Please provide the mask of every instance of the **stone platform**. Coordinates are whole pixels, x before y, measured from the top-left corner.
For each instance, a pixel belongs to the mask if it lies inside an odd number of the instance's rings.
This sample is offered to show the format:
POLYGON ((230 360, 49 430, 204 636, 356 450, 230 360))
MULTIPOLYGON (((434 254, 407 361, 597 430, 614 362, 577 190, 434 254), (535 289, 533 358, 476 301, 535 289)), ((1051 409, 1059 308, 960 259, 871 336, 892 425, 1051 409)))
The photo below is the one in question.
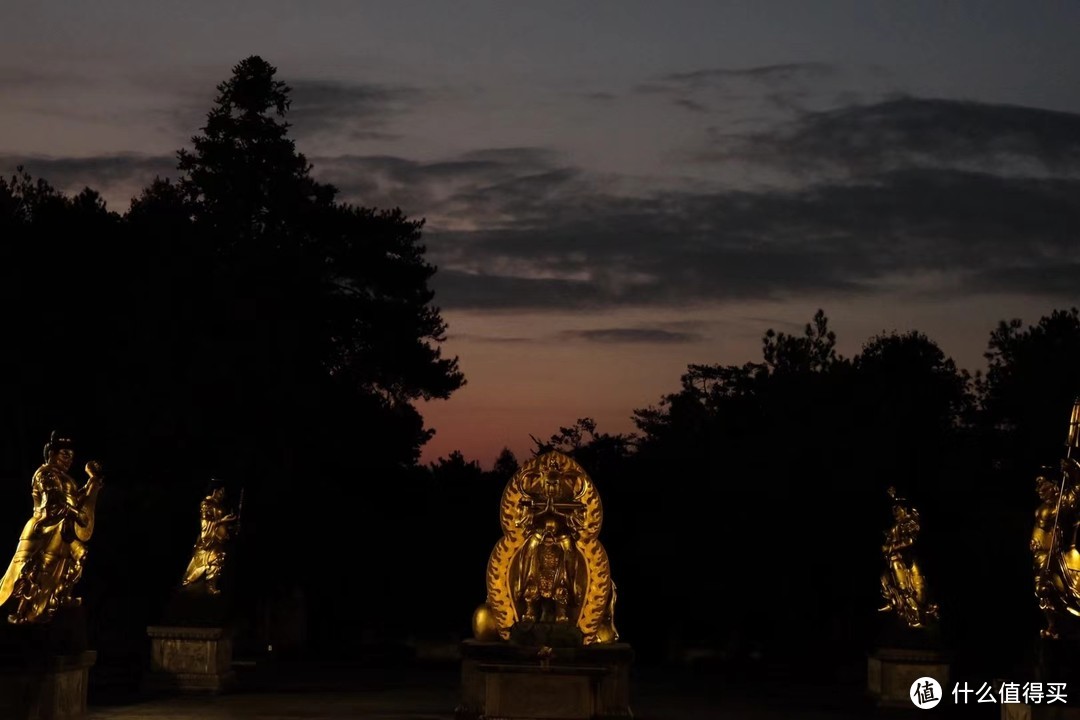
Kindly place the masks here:
MULTIPOLYGON (((238 666, 238 692, 219 695, 187 694, 146 698, 120 693, 107 698, 91 693, 90 720, 360 720, 452 720, 461 696, 461 661, 401 665, 379 661, 346 664, 303 660, 275 660, 238 666)), ((865 696, 864 664, 848 669, 844 682, 770 677, 745 677, 729 669, 640 666, 636 661, 632 668, 631 704, 635 720, 862 720, 878 717, 865 696)), ((913 719, 941 717, 942 713, 912 711, 913 719)), ((881 715, 886 720, 901 720, 899 715, 881 715)))
POLYGON ((1061 704, 1047 705, 1007 704, 1001 704, 1001 720, 1080 720, 1080 708, 1061 704))
POLYGON ((566 647, 551 649, 550 655, 543 656, 538 647, 467 640, 461 646, 461 701, 455 713, 457 720, 522 720, 542 718, 546 720, 610 720, 633 717, 630 706, 629 669, 633 660, 633 650, 629 645, 617 643, 576 648, 566 647))
POLYGON ((904 648, 886 648, 878 648, 868 659, 867 678, 868 691, 879 707, 912 708, 911 687, 916 680, 923 677, 931 677, 940 683, 943 693, 947 693, 951 687, 950 680, 950 665, 942 652, 930 649, 904 648))
POLYGON ((0 716, 6 720, 82 720, 87 714, 88 673, 96 658, 95 651, 85 651, 78 654, 43 658, 27 658, 26 662, 0 664, 0 716))
POLYGON ((51 621, 44 623, 10 624, 0 619, 0 718, 7 720, 80 720, 86 715, 89 671, 96 661, 96 653, 88 648, 84 610, 80 605, 59 609, 51 621))
POLYGON ((220 693, 231 689, 235 679, 235 674, 232 668, 232 636, 225 628, 217 627, 151 626, 146 629, 151 641, 150 671, 145 678, 146 689, 202 693, 220 693))

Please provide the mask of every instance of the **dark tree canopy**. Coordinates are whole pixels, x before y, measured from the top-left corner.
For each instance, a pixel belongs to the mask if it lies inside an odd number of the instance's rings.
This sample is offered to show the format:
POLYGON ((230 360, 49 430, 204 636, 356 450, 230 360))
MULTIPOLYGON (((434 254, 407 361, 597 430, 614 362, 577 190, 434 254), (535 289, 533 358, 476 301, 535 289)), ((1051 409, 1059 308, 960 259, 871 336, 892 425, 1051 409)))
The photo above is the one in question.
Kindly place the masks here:
MULTIPOLYGON (((420 222, 395 209, 372 209, 338 202, 335 188, 312 179, 312 168, 288 135, 289 89, 263 59, 251 56, 232 69, 191 148, 179 151, 179 180, 157 179, 139 194, 124 217, 108 211, 93 189, 69 198, 24 173, 0 182, 0 291, 5 301, 0 319, 10 351, 1 358, 4 406, 0 424, 6 476, 29 476, 49 430, 58 425, 72 430, 83 449, 105 460, 111 481, 102 496, 100 534, 95 539, 95 563, 87 579, 120 608, 145 584, 160 596, 175 584, 192 540, 200 494, 211 474, 246 492, 244 566, 252 602, 299 584, 332 607, 354 594, 347 578, 332 588, 318 580, 342 561, 333 548, 376 541, 393 516, 370 511, 364 524, 345 516, 332 523, 314 521, 338 508, 380 507, 409 482, 422 445, 431 435, 415 405, 419 399, 445 399, 465 383, 456 359, 441 356, 446 327, 428 284, 436 269, 426 261, 420 222), (308 521, 318 527, 317 549, 304 544, 308 521), (142 579, 124 574, 129 567, 152 567, 142 579), (282 573, 282 567, 302 562, 304 573, 282 573)), ((366 561, 372 574, 392 578, 392 560, 375 552, 366 561)), ((7 502, 21 516, 25 483, 7 502)), ((360 632, 358 627, 337 627, 324 632, 360 632)), ((153 613, 153 603, 129 614, 153 613)))
POLYGON ((1053 463, 1065 440, 1068 417, 1074 399, 1080 396, 1080 310, 1072 308, 1068 310, 1056 310, 1027 327, 1018 319, 1000 323, 991 334, 986 355, 988 369, 981 385, 984 423, 1001 439, 996 452, 999 460, 1015 462, 1017 471, 1031 472, 1041 464, 1053 463))

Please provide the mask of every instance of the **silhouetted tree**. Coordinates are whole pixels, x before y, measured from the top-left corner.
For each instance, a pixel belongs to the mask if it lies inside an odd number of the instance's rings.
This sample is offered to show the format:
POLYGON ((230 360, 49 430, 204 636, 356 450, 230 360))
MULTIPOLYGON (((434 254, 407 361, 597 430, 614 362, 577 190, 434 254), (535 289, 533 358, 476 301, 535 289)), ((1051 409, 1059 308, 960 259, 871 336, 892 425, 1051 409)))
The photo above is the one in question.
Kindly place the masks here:
POLYGON ((436 482, 444 481, 456 483, 479 479, 483 472, 478 462, 474 460, 466 460, 462 452, 458 450, 453 450, 448 457, 441 457, 431 464, 432 473, 436 482))
MULTIPOLYGON (((180 179, 174 190, 158 183, 143 201, 174 214, 180 201, 190 214, 190 244, 213 259, 195 315, 202 326, 188 355, 201 383, 193 389, 207 440, 229 450, 214 459, 228 471, 252 480, 261 577, 272 575, 285 557, 318 557, 332 574, 341 560, 302 547, 287 527, 296 525, 298 480, 311 474, 320 478, 319 493, 330 493, 349 505, 385 506, 401 495, 402 470, 417 462, 420 447, 430 435, 413 403, 417 399, 446 398, 465 382, 455 359, 442 358, 439 346, 446 329, 427 283, 436 269, 426 262, 420 238, 422 222, 409 220, 398 210, 379 211, 336 202, 336 188, 313 180, 310 165, 288 136, 289 87, 275 78, 276 69, 259 57, 249 57, 234 67, 232 77, 221 85, 202 134, 192 138, 193 149, 179 151, 180 179)), ((372 542, 398 522, 391 514, 371 513, 362 528, 372 542)), ((355 532, 346 525, 331 524, 321 541, 334 544, 356 542, 355 532)), ((345 602, 341 586, 325 590, 334 602, 345 602)), ((388 559, 379 571, 389 574, 404 569, 388 559)), ((373 553, 365 562, 376 563, 382 555, 373 553)))
POLYGON ((992 332, 986 354, 988 369, 980 388, 984 423, 994 439, 991 448, 1005 473, 1027 479, 1032 477, 1041 464, 1054 464, 1061 453, 1071 405, 1080 394, 1080 310, 1073 308, 1069 310, 1056 310, 1025 329, 1020 319, 1003 322, 992 332))
POLYGON ((598 432, 596 422, 591 418, 580 418, 572 426, 562 427, 545 442, 532 436, 535 447, 533 451, 534 455, 553 450, 563 453, 574 458, 594 479, 599 478, 602 485, 608 478, 615 479, 622 468, 623 463, 633 452, 635 436, 631 434, 611 434, 598 432))
POLYGON ((493 466, 492 473, 496 478, 506 482, 518 472, 519 464, 515 455, 509 448, 504 447, 497 457, 493 466))
POLYGON ((108 211, 92 189, 69 198, 24 173, 0 184, 0 280, 5 338, 14 350, 0 358, 7 424, 0 433, 21 463, 32 464, 49 429, 62 424, 106 461, 111 481, 99 507, 102 518, 87 582, 103 572, 107 587, 123 595, 168 592, 190 547, 199 494, 210 474, 246 489, 242 583, 252 591, 275 593, 264 583, 306 583, 324 626, 313 630, 337 642, 369 615, 359 588, 371 575, 393 584, 402 565, 386 553, 367 553, 364 577, 348 571, 337 548, 377 545, 399 518, 382 511, 414 478, 420 447, 430 436, 414 401, 447 397, 465 382, 456 360, 440 355, 445 326, 428 284, 436 269, 425 261, 420 222, 408 219, 399 211, 357 207, 336 201, 336 189, 311 179, 310 165, 288 137, 289 89, 265 60, 251 56, 233 68, 191 149, 179 152, 179 181, 156 180, 139 195, 124 218, 108 211), (134 580, 130 568, 149 568, 134 580))

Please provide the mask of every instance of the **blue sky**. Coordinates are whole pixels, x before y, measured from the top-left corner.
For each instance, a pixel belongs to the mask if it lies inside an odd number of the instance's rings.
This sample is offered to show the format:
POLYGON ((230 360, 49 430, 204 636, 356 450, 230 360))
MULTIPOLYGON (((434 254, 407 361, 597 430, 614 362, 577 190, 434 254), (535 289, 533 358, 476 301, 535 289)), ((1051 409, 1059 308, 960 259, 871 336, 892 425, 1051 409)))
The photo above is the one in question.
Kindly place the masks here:
POLYGON ((757 360, 764 329, 795 331, 824 307, 848 356, 876 333, 922 329, 962 366, 976 370, 996 321, 1016 317, 1032 323, 1052 309, 1076 304, 1080 267, 1080 43, 1080 2, 623 2, 195 2, 177 5, 106 1, 74 7, 8 2, 0 15, 0 171, 20 164, 68 191, 93 186, 119 211, 155 174, 172 175, 176 149, 187 146, 231 66, 250 53, 266 57, 294 89, 294 136, 320 178, 337 184, 346 200, 426 217, 429 255, 441 267, 434 284, 451 329, 446 351, 458 355, 469 383, 455 398, 423 408, 436 433, 428 459, 459 448, 487 465, 503 445, 527 453, 530 433, 542 437, 582 416, 595 417, 604 431, 628 431, 631 411, 675 389, 686 364, 757 360))

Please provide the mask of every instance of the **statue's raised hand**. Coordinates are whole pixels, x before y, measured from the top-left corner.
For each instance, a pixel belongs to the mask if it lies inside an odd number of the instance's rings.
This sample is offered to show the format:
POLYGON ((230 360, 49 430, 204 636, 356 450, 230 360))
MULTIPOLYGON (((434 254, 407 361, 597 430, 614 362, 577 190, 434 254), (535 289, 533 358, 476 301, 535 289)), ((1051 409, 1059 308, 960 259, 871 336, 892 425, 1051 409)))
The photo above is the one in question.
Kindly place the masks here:
POLYGON ((91 481, 100 487, 103 483, 104 476, 102 464, 99 461, 91 460, 85 465, 85 470, 91 481))

